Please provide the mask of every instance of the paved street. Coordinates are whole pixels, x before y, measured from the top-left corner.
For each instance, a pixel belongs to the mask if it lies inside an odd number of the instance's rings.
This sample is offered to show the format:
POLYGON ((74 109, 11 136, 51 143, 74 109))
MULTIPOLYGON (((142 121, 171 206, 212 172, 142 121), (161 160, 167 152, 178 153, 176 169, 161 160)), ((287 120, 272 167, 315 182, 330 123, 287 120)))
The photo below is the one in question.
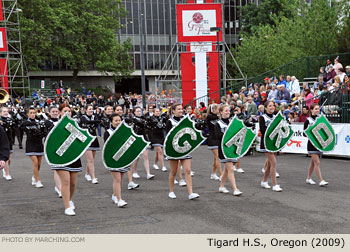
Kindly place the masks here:
MULTIPOLYGON (((262 176, 261 170, 265 159, 261 153, 243 158, 241 166, 247 172, 235 175, 238 187, 244 194, 240 197, 235 197, 230 194, 220 194, 218 190, 219 182, 210 180, 212 157, 206 146, 202 146, 193 153, 192 170, 196 173, 193 178, 194 192, 200 193, 200 199, 193 201, 189 201, 186 187, 175 186, 176 200, 168 199, 168 172, 151 170, 156 176, 154 180, 147 181, 142 159, 138 171, 142 178, 135 181, 140 184, 140 189, 127 191, 127 177, 124 178, 123 197, 129 204, 123 209, 117 207, 111 200, 112 188, 112 178, 102 164, 100 151, 96 159, 96 173, 100 183, 96 185, 86 182, 82 173, 79 174, 76 193, 74 199, 77 215, 72 217, 65 216, 63 203, 54 191, 53 174, 44 159, 39 176, 45 187, 40 189, 31 186, 31 162, 18 147, 14 146, 15 151, 11 168, 12 181, 8 182, 0 178, 0 233, 179 233, 350 233, 349 217, 350 199, 350 171, 349 160, 343 159, 325 158, 321 159, 321 169, 324 177, 329 183, 328 188, 321 188, 317 185, 306 185, 305 180, 310 159, 303 155, 284 154, 278 156, 278 171, 281 176, 279 182, 284 191, 279 193, 259 187, 262 176)), ((153 165, 154 150, 150 154, 151 165, 153 165)), ((233 190, 227 183, 227 189, 233 190)), ((85 157, 82 162, 86 164, 85 157)), ((168 169, 170 163, 166 162, 168 169)), ((314 175, 314 180, 318 181, 314 175)))

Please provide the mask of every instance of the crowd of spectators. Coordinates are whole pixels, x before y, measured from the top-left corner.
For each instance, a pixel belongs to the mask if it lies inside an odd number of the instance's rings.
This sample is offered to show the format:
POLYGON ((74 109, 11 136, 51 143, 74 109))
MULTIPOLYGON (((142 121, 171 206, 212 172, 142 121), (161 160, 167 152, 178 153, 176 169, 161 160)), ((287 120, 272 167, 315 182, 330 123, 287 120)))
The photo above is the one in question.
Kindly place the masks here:
POLYGON ((230 104, 232 111, 239 111, 246 118, 255 118, 263 113, 263 106, 266 101, 275 101, 276 110, 280 110, 289 122, 304 122, 308 116, 310 107, 314 103, 318 103, 321 107, 323 112, 327 114, 337 114, 342 102, 342 98, 344 94, 349 94, 350 78, 350 65, 344 68, 337 57, 334 61, 334 66, 330 60, 327 60, 326 66, 320 68, 319 75, 316 82, 306 82, 300 83, 298 79, 294 76, 287 76, 281 75, 278 77, 266 77, 263 83, 251 83, 247 89, 244 85, 237 93, 229 93, 225 96, 221 98, 221 104, 230 104))

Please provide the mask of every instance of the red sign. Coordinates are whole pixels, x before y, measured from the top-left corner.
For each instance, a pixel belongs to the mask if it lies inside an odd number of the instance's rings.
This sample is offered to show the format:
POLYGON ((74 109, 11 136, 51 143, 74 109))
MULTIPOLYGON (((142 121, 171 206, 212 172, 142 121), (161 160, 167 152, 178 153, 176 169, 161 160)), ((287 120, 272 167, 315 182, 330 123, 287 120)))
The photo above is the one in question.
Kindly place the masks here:
MULTIPOLYGON (((211 27, 218 27, 222 28, 222 4, 177 4, 177 20, 178 42, 187 42, 210 41, 217 41, 217 33, 209 31, 211 27)), ((222 41, 222 30, 219 33, 219 40, 222 41)))
POLYGON ((2 5, 2 1, 0 1, 0 21, 4 21, 3 9, 2 5))
POLYGON ((1 87, 7 90, 8 92, 8 74, 7 63, 7 59, 5 58, 1 58, 0 61, 0 66, 1 82, 1 87))
POLYGON ((0 52, 6 52, 7 50, 6 32, 6 31, 5 27, 1 27, 0 30, 0 52))

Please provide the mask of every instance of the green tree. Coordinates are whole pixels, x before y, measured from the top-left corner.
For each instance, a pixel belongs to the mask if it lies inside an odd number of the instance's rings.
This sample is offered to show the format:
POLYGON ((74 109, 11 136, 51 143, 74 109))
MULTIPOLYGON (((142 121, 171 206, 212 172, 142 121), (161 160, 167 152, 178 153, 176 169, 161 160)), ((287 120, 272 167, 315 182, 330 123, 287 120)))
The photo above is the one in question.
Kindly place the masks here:
POLYGON ((250 34, 256 30, 259 26, 266 25, 275 25, 274 18, 275 16, 291 18, 295 9, 296 5, 296 0, 266 0, 264 1, 258 1, 261 3, 258 5, 255 3, 249 3, 246 5, 241 7, 241 14, 242 32, 250 34))
MULTIPOLYGON (((338 47, 337 35, 340 29, 339 16, 339 11, 343 6, 344 2, 339 2, 330 7, 328 0, 320 0, 316 1, 312 1, 312 5, 309 5, 303 1, 299 2, 298 7, 294 10, 292 18, 288 18, 284 16, 273 16, 274 25, 261 25, 250 35, 246 33, 242 33, 242 43, 234 49, 234 54, 242 70, 248 77, 252 77, 256 75, 278 67, 282 65, 302 57, 313 55, 321 55, 335 53, 338 47)), ((300 68, 293 71, 298 72, 300 68)))
POLYGON ((42 64, 49 60, 55 64, 66 64, 73 72, 73 82, 75 82, 79 71, 94 69, 104 73, 111 72, 116 76, 127 75, 131 72, 131 62, 128 55, 128 51, 130 47, 130 42, 121 44, 117 41, 116 32, 121 26, 118 19, 126 14, 121 0, 62 0, 58 1, 54 0, 25 0, 20 2, 20 6, 23 10, 23 14, 21 17, 21 27, 23 48, 24 56, 27 66, 31 70, 37 70, 38 63, 42 64))

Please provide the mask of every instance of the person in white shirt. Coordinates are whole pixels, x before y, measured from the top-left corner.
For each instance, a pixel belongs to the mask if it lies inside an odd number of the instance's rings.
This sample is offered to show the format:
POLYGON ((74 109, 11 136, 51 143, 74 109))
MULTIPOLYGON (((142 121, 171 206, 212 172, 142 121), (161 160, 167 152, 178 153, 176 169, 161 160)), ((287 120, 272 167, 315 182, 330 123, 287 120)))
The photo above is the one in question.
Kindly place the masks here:
POLYGON ((298 94, 302 93, 300 91, 300 87, 299 80, 294 76, 291 77, 292 85, 291 89, 290 94, 292 98, 294 94, 295 96, 295 93, 300 93, 298 94))

